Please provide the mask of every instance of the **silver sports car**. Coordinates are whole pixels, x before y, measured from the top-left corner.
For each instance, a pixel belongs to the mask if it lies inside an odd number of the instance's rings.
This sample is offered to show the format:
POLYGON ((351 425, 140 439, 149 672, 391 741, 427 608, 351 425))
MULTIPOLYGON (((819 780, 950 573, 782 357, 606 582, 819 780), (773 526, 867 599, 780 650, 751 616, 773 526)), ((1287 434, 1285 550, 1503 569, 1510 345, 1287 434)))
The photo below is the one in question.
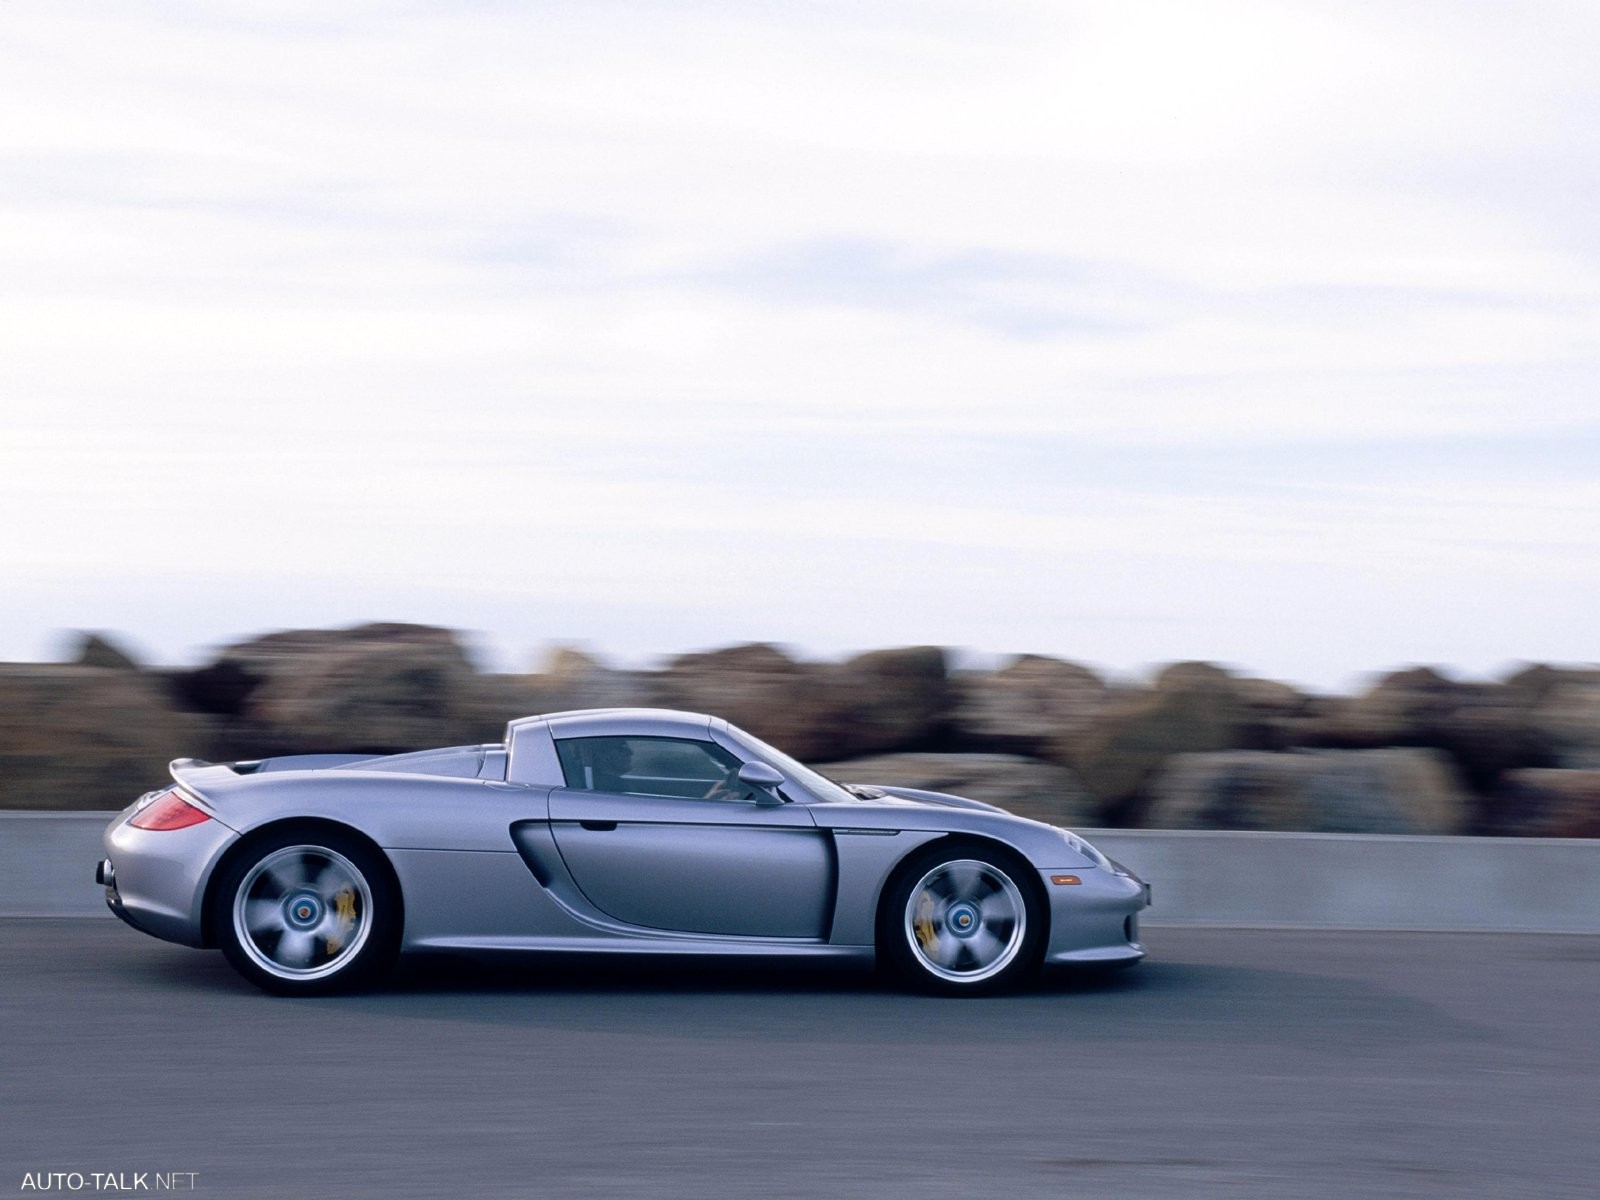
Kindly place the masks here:
POLYGON ((300 995, 342 990, 373 980, 403 951, 577 951, 699 955, 873 957, 914 986, 946 994, 980 994, 1015 984, 1042 964, 1124 965, 1143 958, 1136 916, 1149 902, 1149 887, 1074 834, 969 799, 898 788, 839 785, 718 717, 664 710, 608 709, 547 714, 510 721, 504 742, 386 756, 306 755, 220 765, 182 758, 171 765, 175 786, 147 793, 111 822, 96 875, 115 914, 144 933, 189 946, 220 947, 238 972, 270 992, 300 995))

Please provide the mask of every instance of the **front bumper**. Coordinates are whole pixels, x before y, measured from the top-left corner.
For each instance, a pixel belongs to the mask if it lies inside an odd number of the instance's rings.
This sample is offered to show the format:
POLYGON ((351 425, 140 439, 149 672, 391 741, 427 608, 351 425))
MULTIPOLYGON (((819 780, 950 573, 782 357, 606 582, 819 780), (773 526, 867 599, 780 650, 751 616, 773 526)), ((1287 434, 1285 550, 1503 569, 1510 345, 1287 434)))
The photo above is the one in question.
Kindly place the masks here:
POLYGON ((1150 904, 1151 895, 1149 885, 1122 867, 1109 870, 1075 868, 1040 872, 1042 884, 1051 902, 1050 938, 1044 956, 1045 964, 1107 965, 1135 963, 1147 954, 1138 934, 1138 914, 1150 904), (1075 878, 1081 882, 1067 885, 1052 882, 1053 878, 1075 878))

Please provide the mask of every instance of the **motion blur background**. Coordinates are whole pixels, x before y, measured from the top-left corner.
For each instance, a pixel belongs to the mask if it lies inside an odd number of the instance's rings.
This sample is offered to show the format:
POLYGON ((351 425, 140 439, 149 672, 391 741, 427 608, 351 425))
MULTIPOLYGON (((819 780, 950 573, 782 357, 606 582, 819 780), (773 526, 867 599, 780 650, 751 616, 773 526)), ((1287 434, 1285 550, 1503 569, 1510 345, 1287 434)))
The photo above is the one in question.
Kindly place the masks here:
MULTIPOLYGON (((378 749, 491 726, 528 701, 656 696, 752 712, 736 689, 574 684, 593 668, 654 668, 678 654, 759 640, 815 663, 897 645, 948 647, 918 678, 1002 667, 1018 652, 1073 660, 1124 688, 1167 661, 1203 659, 1295 686, 1191 705, 1206 736, 1154 739, 1157 759, 1182 751, 1434 748, 1464 775, 1468 797, 1439 828, 1495 828, 1480 808, 1508 769, 1600 766, 1585 735, 1600 689, 1591 673, 1517 675, 1521 663, 1593 659, 1592 602, 1600 582, 1600 242, 1592 206, 1600 142, 1599 9, 1555 0, 1453 6, 1383 3, 248 4, 8 3, 0 15, 0 355, 0 659, 73 659, 69 629, 111 629, 136 662, 203 674, 160 687, 206 728, 153 731, 150 758, 182 736, 222 754, 347 739, 378 749), (266 629, 347 627, 374 620, 460 629, 436 669, 525 677, 553 646, 576 642, 603 660, 553 667, 566 682, 473 694, 470 716, 401 733, 329 718, 314 736, 249 671, 276 653, 224 649, 266 629), (1435 663, 1439 676, 1403 676, 1375 715, 1306 732, 1303 693, 1369 690, 1368 672, 1435 663), (1514 730, 1481 762, 1482 710, 1510 710, 1514 730)), ((975 717, 962 689, 912 698, 912 735, 791 745, 833 759, 888 750, 1023 751, 1086 770, 1083 749, 1055 750, 1090 710, 1034 679, 1028 700, 975 717)), ((75 726, 35 737, 47 694, 10 699, 11 762, 72 744, 75 726)), ((1096 791, 1105 819, 1135 819, 1125 779, 1096 791)), ((396 711, 449 691, 425 672, 396 711)), ((768 685, 777 712, 804 686, 768 685)), ((834 703, 838 729, 864 718, 834 703)))

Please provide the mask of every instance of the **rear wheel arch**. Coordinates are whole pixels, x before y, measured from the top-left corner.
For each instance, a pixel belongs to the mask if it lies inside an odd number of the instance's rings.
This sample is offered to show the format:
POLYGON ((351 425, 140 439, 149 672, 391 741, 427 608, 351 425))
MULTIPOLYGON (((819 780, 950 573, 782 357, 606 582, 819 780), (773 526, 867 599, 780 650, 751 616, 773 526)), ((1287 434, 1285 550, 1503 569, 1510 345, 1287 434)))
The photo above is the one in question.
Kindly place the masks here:
POLYGON ((336 821, 286 820, 253 830, 217 868, 215 886, 207 888, 211 931, 226 959, 244 978, 271 993, 288 996, 314 996, 365 988, 387 973, 398 954, 403 932, 403 905, 394 867, 372 839, 336 821))
POLYGON ((404 921, 404 893, 398 876, 387 854, 371 837, 351 826, 333 819, 292 817, 280 819, 250 830, 232 844, 214 866, 207 882, 201 910, 202 947, 216 949, 219 945, 214 915, 218 887, 238 862, 257 853, 259 847, 279 837, 294 834, 314 838, 320 834, 352 839, 363 846, 383 868, 398 905, 397 917, 403 931, 404 921))

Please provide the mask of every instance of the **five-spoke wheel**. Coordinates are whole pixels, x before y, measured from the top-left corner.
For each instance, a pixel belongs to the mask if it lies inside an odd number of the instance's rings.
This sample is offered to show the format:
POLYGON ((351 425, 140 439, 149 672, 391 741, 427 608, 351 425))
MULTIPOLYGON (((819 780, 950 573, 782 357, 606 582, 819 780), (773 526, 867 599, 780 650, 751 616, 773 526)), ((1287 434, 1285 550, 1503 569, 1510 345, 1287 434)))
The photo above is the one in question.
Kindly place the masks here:
POLYGON ((216 892, 213 925, 228 960, 249 979, 268 990, 286 994, 309 994, 344 989, 365 981, 392 960, 398 938, 398 904, 385 866, 363 843, 331 832, 312 836, 290 833, 264 841, 232 863, 216 892))
POLYGON ((990 992, 1012 984, 1037 965, 1043 923, 1039 905, 1026 878, 987 850, 933 848, 909 861, 887 893, 879 923, 879 950, 905 979, 927 990, 956 994, 990 992))

